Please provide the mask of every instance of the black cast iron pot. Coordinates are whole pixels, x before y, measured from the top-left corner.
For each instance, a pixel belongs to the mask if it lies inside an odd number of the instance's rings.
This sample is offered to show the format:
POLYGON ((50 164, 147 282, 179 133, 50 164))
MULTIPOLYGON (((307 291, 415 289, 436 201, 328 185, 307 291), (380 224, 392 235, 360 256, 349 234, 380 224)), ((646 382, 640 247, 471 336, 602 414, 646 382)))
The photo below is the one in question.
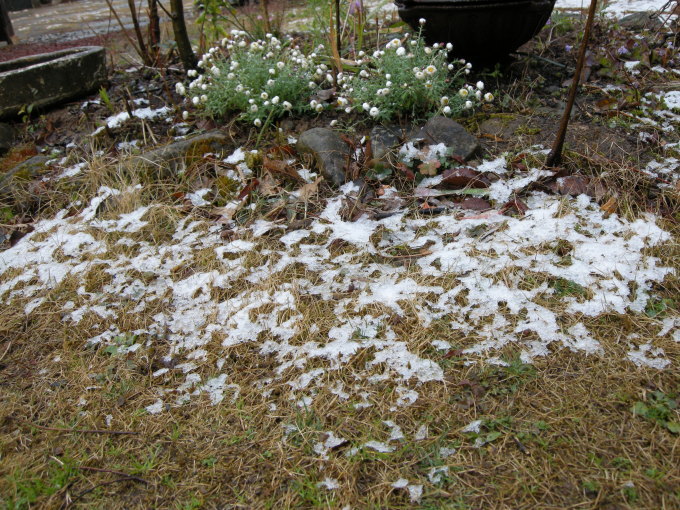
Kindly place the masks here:
POLYGON ((401 19, 407 23, 415 30, 419 29, 419 19, 425 18, 424 35, 428 44, 452 42, 453 46, 452 55, 478 63, 492 63, 502 59, 535 36, 548 21, 556 0, 395 0, 401 19))

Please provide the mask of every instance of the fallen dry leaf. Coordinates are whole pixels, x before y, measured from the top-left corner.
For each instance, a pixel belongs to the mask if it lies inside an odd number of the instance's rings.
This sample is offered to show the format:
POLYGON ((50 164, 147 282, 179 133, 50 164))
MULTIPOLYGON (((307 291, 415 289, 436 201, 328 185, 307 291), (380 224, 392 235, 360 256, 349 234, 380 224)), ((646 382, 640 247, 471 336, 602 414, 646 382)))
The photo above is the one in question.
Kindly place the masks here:
POLYGON ((270 172, 265 172, 262 176, 260 180, 259 187, 259 193, 264 196, 268 196, 277 195, 281 192, 280 186, 280 182, 272 176, 270 172))
POLYGON ((315 181, 306 184, 301 187, 298 191, 298 200, 306 203, 310 200, 312 196, 318 193, 318 187, 323 178, 318 176, 315 181))
POLYGON ((296 170, 290 165, 284 161, 280 160, 275 160, 265 157, 263 159, 263 168, 274 174, 279 174, 283 176, 292 178, 300 182, 304 182, 304 181, 296 170))
POLYGON ((413 181, 415 180, 415 176, 414 172, 407 167, 403 162, 400 162, 396 164, 396 168, 402 172, 403 172, 407 180, 413 181))
POLYGON ((238 200, 242 201, 250 196, 250 195, 259 185, 259 183, 258 179, 253 179, 245 186, 238 196, 238 200))
POLYGON ((607 215, 613 214, 617 211, 618 203, 616 197, 611 197, 606 203, 601 206, 601 210, 607 215))
POLYGON ((516 198, 509 201, 501 207, 500 212, 507 215, 515 213, 523 216, 529 208, 522 200, 516 198))
POLYGON ((481 198, 475 197, 470 197, 465 199, 461 202, 456 205, 464 209, 479 211, 483 211, 491 209, 491 205, 488 201, 481 198))
POLYGON ((469 167, 460 167, 452 169, 445 170, 442 175, 443 179, 440 184, 448 187, 459 188, 471 187, 486 188, 490 186, 490 181, 479 172, 469 167))
POLYGON ((590 182, 590 178, 580 175, 572 175, 570 176, 562 177, 560 178, 549 186, 552 190, 562 195, 576 196, 587 193, 590 182))

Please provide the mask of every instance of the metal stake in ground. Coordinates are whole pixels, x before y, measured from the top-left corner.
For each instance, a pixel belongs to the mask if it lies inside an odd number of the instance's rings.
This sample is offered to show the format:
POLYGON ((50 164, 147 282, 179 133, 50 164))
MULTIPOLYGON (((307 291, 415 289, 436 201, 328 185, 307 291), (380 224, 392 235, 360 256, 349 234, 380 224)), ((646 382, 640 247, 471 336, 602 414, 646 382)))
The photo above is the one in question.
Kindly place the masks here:
POLYGON ((555 141, 546 161, 546 166, 553 167, 561 162, 563 145, 565 140, 568 124, 578 88, 585 59, 586 52, 596 10, 597 0, 591 0, 583 38, 579 52, 575 73, 572 81, 566 106, 555 141))

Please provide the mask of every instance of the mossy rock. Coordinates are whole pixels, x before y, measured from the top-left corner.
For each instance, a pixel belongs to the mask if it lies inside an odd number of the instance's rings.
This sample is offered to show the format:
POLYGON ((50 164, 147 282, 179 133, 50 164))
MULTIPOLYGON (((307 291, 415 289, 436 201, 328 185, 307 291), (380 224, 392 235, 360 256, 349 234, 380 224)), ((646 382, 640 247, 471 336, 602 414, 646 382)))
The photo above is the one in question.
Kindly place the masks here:
POLYGON ((46 168, 46 164, 52 158, 42 155, 37 155, 17 165, 0 177, 0 192, 3 192, 12 187, 13 183, 19 181, 30 181, 43 173, 46 168))
POLYGON ((205 153, 222 153, 229 146, 227 136, 219 130, 215 130, 172 143, 142 154, 136 158, 136 162, 151 173, 150 177, 170 178, 176 175, 203 158, 205 153))

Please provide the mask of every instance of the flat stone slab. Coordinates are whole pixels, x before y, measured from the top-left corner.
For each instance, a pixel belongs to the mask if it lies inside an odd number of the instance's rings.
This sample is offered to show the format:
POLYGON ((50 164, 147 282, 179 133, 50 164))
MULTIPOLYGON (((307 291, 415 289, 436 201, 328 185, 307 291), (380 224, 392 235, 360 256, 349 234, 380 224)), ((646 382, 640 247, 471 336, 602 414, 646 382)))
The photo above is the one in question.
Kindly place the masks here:
POLYGON ((17 165, 4 174, 0 175, 0 194, 6 193, 7 191, 11 191, 16 180, 27 181, 31 180, 37 177, 40 173, 44 171, 47 163, 51 158, 44 155, 37 155, 17 165))
POLYGON ((0 119, 14 116, 25 107, 32 105, 34 109, 43 108, 86 95, 99 88, 107 78, 105 48, 96 46, 86 46, 31 56, 0 63, 0 119))
POLYGON ((323 177, 331 184, 335 186, 341 186, 345 181, 345 172, 349 158, 350 152, 350 146, 334 131, 327 128, 313 128, 301 134, 297 143, 297 149, 299 153, 312 155, 316 164, 323 177))
POLYGON ((174 175, 184 170, 195 160, 200 158, 207 152, 220 153, 229 146, 229 141, 227 136, 219 130, 214 130, 209 132, 193 136, 144 153, 135 158, 136 164, 153 172, 162 178, 174 175))
POLYGON ((435 116, 428 121, 425 125, 415 136, 412 140, 424 140, 429 144, 437 144, 442 143, 451 150, 453 154, 461 157, 466 160, 474 156, 479 150, 480 146, 475 136, 467 132, 463 126, 452 120, 446 117, 440 116, 435 116))

